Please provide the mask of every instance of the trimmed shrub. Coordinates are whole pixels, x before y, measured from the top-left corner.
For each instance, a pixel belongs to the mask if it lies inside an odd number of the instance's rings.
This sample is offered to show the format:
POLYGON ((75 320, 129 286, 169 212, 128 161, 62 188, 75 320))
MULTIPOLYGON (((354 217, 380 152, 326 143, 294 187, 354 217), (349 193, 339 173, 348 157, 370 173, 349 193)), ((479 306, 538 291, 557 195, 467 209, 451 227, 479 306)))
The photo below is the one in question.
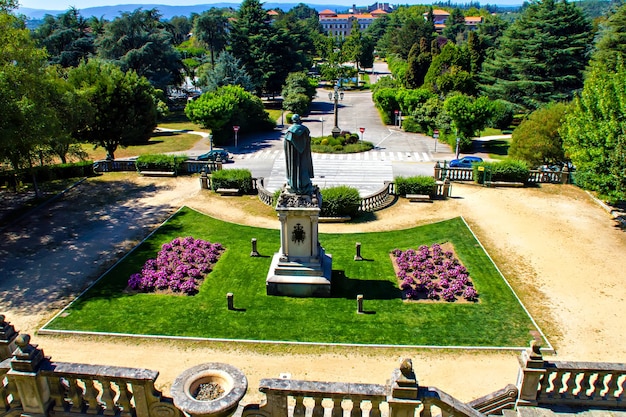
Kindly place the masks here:
POLYGON ((321 216, 329 217, 346 216, 357 217, 361 203, 361 198, 357 189, 349 186, 337 186, 321 190, 322 198, 321 216))
POLYGON ((183 163, 187 160, 187 156, 160 154, 150 154, 148 155, 142 155, 137 158, 136 163, 136 167, 137 171, 172 171, 177 172, 182 169, 183 163))
POLYGON ((500 162, 484 162, 473 165, 473 171, 474 181, 480 184, 483 184, 485 179, 493 181, 506 182, 517 182, 526 183, 529 175, 529 169, 527 165, 524 161, 508 159, 500 162), (484 171, 479 171, 478 167, 484 167, 484 171))
POLYGON ((215 191, 220 188, 239 189, 244 194, 250 194, 252 190, 252 176, 250 171, 246 169, 224 169, 213 172, 211 176, 211 187, 213 191, 215 191))
POLYGON ((436 183, 435 177, 426 176, 400 177, 395 177, 396 191, 398 195, 414 194, 431 195, 433 194, 433 189, 436 183))

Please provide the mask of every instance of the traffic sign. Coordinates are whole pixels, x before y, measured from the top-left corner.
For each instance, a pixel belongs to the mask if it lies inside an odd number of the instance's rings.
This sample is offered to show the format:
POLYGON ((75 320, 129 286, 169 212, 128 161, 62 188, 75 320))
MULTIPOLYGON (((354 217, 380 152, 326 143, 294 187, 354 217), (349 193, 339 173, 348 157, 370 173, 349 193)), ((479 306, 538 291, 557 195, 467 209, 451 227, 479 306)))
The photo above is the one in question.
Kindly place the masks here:
POLYGON ((439 136, 439 130, 434 130, 433 133, 433 138, 437 139, 439 136))
POLYGON ((399 110, 395 110, 394 113, 397 115, 399 112, 399 110))
POLYGON ((233 126, 233 129, 236 133, 240 128, 240 126, 233 126))
POLYGON ((360 127, 359 129, 361 133, 364 133, 365 129, 366 128, 360 127))

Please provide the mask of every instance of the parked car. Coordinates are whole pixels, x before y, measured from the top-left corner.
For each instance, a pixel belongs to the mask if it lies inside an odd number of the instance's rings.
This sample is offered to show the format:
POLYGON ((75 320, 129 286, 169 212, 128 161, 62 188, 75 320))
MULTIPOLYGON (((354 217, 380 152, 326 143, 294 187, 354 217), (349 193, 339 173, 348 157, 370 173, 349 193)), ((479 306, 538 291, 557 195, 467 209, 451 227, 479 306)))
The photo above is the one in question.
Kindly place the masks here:
POLYGON ((196 158, 199 161, 203 161, 220 162, 225 163, 231 161, 232 159, 228 152, 222 149, 214 149, 204 154, 200 155, 196 158))
POLYGON ((473 164, 483 162, 483 159, 479 157, 471 156, 465 156, 465 157, 458 159, 454 159, 450 161, 449 166, 450 167, 467 168, 471 168, 473 164))

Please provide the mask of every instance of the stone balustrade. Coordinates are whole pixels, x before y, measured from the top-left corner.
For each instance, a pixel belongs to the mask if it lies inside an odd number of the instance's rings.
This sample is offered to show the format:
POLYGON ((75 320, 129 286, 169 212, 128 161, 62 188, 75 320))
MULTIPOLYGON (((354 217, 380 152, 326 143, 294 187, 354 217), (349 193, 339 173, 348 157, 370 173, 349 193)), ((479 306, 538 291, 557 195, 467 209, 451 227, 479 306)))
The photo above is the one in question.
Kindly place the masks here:
MULTIPOLYGON (((476 417, 502 413, 503 409, 524 406, 545 406, 564 405, 591 408, 626 410, 626 364, 606 363, 544 361, 539 345, 533 342, 519 357, 520 371, 517 383, 468 403, 463 403, 438 388, 419 385, 410 359, 406 359, 393 371, 388 385, 307 381, 287 379, 262 379, 259 389, 267 398, 260 404, 249 404, 239 409, 242 417, 342 417, 348 413, 351 417, 430 417, 434 415, 476 417)), ((4 348, 0 350, 0 416, 51 416, 96 415, 128 417, 231 417, 247 389, 247 379, 240 371, 228 364, 211 363, 199 365, 183 372, 172 385, 172 398, 163 395, 154 387, 158 372, 145 369, 71 363, 53 362, 37 346, 30 343, 30 335, 20 335, 0 314, 0 346, 15 346, 14 351, 8 357, 4 348), (194 392, 200 385, 218 383, 225 392, 209 400, 196 398, 194 392)))
POLYGON ((360 208, 359 210, 362 212, 371 212, 382 209, 388 206, 393 202, 395 193, 395 183, 387 181, 385 181, 384 186, 380 190, 373 194, 362 198, 360 208))

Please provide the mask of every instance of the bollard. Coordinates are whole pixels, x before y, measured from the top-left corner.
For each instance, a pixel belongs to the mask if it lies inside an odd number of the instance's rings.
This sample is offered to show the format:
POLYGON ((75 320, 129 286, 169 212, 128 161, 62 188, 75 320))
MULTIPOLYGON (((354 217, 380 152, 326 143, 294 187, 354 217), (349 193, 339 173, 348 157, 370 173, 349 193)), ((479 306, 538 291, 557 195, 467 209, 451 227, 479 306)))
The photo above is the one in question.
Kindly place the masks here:
POLYGON ((233 293, 227 293, 227 300, 228 310, 234 310, 234 297, 233 293))
POLYGON ((358 314, 362 314, 364 313, 363 306, 363 296, 364 295, 360 294, 358 295, 357 296, 357 312, 358 314))
POLYGON ((363 259, 361 255, 361 244, 362 243, 358 242, 356 244, 356 254, 354 258, 355 261, 362 261, 363 259))
POLYGON ((257 250, 257 240, 256 238, 252 238, 251 241, 252 251, 251 249, 250 257, 259 257, 260 255, 257 250))
POLYGON ((203 167, 200 178, 201 188, 202 189, 209 189, 208 180, 208 176, 206 171, 203 167))

